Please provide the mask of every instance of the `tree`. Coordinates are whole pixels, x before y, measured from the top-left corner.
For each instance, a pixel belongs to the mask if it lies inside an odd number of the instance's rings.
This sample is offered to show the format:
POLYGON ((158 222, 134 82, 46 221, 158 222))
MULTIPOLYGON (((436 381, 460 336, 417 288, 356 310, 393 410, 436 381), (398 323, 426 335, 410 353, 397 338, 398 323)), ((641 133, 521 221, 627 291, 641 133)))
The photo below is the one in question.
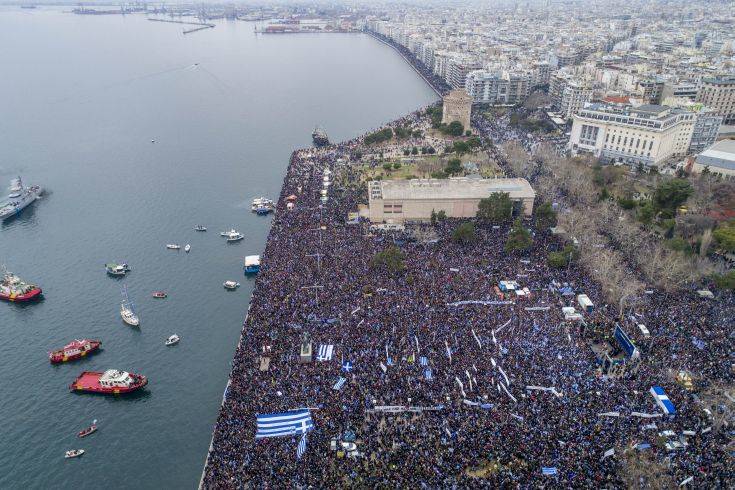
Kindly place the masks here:
POLYGON ((462 141, 455 141, 453 145, 453 147, 454 151, 461 155, 461 154, 468 153, 472 150, 471 149, 470 145, 466 142, 462 141))
POLYGON ((674 210, 684 203, 693 194, 693 189, 691 185, 686 179, 675 178, 670 180, 662 182, 658 185, 653 198, 654 202, 659 209, 667 209, 674 210))
POLYGON ((547 256, 547 262, 550 267, 557 268, 563 268, 568 266, 573 261, 579 257, 579 251, 572 245, 570 244, 565 246, 563 250, 549 252, 547 256))
POLYGON ((410 150, 408 148, 404 148, 406 149, 403 149, 403 155, 406 156, 410 155, 410 150))
POLYGON ((652 201, 646 201, 639 204, 638 209, 637 215, 637 219, 642 223, 647 225, 651 224, 655 215, 655 210, 652 201))
POLYGON ((735 220, 729 223, 720 225, 713 233, 714 238, 720 248, 728 252, 735 252, 735 220))
POLYGON ((454 175, 459 174, 462 170, 461 160, 458 158, 451 158, 448 162, 445 168, 444 167, 444 172, 449 175, 454 175))
POLYGON ((465 136, 468 137, 472 136, 472 134, 471 130, 466 130, 465 132, 465 136))
POLYGON ((731 270, 724 274, 714 276, 714 280, 717 286, 723 289, 735 290, 735 270, 731 270))
POLYGON ((465 222, 460 225, 453 231, 452 236, 452 241, 465 245, 474 242, 476 239, 475 227, 473 223, 469 222, 465 222))
POLYGON ((404 262, 405 256, 401 250, 395 245, 391 245, 384 250, 376 254, 372 259, 371 264, 374 268, 381 269, 386 269, 392 273, 399 272, 405 269, 405 265, 404 262))
POLYGON ((419 152, 417 147, 415 145, 413 148, 412 146, 411 154, 413 155, 417 155, 419 152))
POLYGON ((536 228, 542 230, 547 230, 552 227, 556 225, 557 215, 556 211, 554 211, 551 204, 547 202, 545 202, 536 207, 535 212, 536 228))
POLYGON ((464 132, 464 128, 461 122, 457 121, 453 121, 447 125, 445 132, 450 135, 457 137, 462 136, 463 132, 464 132))
POLYGON ((383 166, 382 166, 385 171, 389 172, 391 171, 393 166, 392 165, 391 163, 384 163, 383 166))
POLYGON ((400 162, 395 162, 393 165, 393 169, 396 170, 400 169, 402 165, 401 164, 400 162))
POLYGON ((481 199, 478 206, 477 216, 478 218, 490 220, 494 222, 508 222, 512 217, 513 202, 510 198, 508 193, 493 193, 487 198, 481 199))
POLYGON ((505 250, 507 253, 511 253, 515 251, 523 251, 528 249, 532 246, 533 242, 531 235, 523 226, 519 217, 514 222, 505 245, 505 250))

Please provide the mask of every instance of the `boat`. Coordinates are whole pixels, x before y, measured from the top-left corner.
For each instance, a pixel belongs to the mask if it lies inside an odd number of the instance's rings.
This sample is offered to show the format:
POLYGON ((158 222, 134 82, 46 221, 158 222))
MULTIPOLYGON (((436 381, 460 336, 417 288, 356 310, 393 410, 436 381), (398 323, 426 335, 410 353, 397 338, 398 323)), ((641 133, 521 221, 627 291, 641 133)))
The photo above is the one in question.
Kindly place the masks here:
POLYGON ((275 210, 275 203, 271 200, 264 197, 261 197, 253 199, 250 210, 260 215, 264 215, 269 213, 275 210))
POLYGON ((77 449, 73 450, 70 450, 65 452, 65 459, 74 458, 81 456, 85 453, 85 449, 77 449))
POLYGON ((125 263, 119 263, 113 262, 105 264, 106 271, 109 275, 116 276, 123 276, 130 271, 129 266, 125 263))
POLYGON ((27 302, 39 297, 42 293, 41 288, 35 285, 27 283, 11 272, 7 271, 2 267, 3 276, 0 282, 0 299, 12 302, 27 302))
POLYGON ((190 244, 186 244, 184 248, 185 252, 188 253, 190 252, 191 248, 190 244))
POLYGON ((230 290, 234 290, 241 285, 240 284, 234 281, 228 280, 223 283, 223 287, 226 289, 230 290))
POLYGON ((141 375, 113 369, 110 369, 103 372, 83 371, 69 386, 71 391, 77 391, 107 394, 122 394, 132 392, 145 386, 148 381, 146 377, 141 375))
POLYGON ((248 274, 257 274, 260 270, 260 255, 252 255, 250 256, 246 256, 244 260, 244 272, 248 274))
POLYGON ((0 219, 4 220, 19 215, 21 211, 41 197, 43 190, 41 187, 36 185, 28 187, 24 186, 20 177, 18 177, 11 182, 10 193, 6 202, 0 205, 0 219))
POLYGON ((88 436, 97 431, 97 426, 96 424, 97 420, 95 419, 92 424, 92 425, 86 428, 79 432, 78 433, 78 437, 81 438, 88 436))
POLYGON ((166 247, 168 249, 175 250, 179 250, 181 247, 177 244, 167 244, 166 247))
POLYGON ((120 311, 121 317, 125 323, 131 326, 139 326, 140 322, 139 318, 135 312, 133 304, 129 300, 127 292, 127 287, 123 287, 122 293, 123 295, 123 300, 121 303, 121 307, 120 311))
POLYGON ((202 232, 206 232, 207 230, 207 228, 205 226, 201 225, 196 225, 194 228, 195 231, 202 232))
POLYGON ((167 346, 171 346, 177 344, 180 340, 180 339, 177 334, 173 334, 166 339, 165 344, 167 346))
POLYGON ((219 234, 227 238, 227 242, 233 242, 238 241, 244 238, 244 237, 245 236, 233 229, 231 229, 231 230, 223 232, 219 234))
POLYGON ((330 144, 326 131, 320 127, 316 127, 312 133, 312 138, 313 142, 316 147, 321 147, 326 146, 330 144))
POLYGON ((102 342, 98 340, 86 339, 76 339, 69 343, 62 348, 49 353, 49 359, 52 364, 61 363, 76 360, 86 356, 88 354, 97 351, 101 345, 102 342))
POLYGON ((152 295, 154 298, 163 299, 167 297, 167 293, 163 291, 156 291, 152 293, 152 295))

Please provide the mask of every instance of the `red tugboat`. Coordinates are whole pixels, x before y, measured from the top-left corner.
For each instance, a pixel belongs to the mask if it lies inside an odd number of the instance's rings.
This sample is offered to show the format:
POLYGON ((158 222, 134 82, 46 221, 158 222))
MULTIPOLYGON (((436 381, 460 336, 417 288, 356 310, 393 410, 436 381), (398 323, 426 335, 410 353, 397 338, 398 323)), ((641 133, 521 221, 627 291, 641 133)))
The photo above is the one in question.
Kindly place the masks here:
POLYGON ((69 387, 71 391, 78 391, 107 394, 122 394, 131 392, 139 389, 145 386, 148 381, 145 376, 112 369, 103 373, 87 371, 81 373, 69 387))
POLYGON ((26 283, 17 276, 10 272, 4 270, 2 280, 0 280, 0 299, 12 302, 24 302, 32 300, 38 297, 42 292, 41 288, 31 284, 26 283))
POLYGON ((60 349, 50 352, 49 357, 50 362, 55 364, 79 359, 100 348, 102 342, 98 340, 84 339, 80 340, 76 339, 60 349))

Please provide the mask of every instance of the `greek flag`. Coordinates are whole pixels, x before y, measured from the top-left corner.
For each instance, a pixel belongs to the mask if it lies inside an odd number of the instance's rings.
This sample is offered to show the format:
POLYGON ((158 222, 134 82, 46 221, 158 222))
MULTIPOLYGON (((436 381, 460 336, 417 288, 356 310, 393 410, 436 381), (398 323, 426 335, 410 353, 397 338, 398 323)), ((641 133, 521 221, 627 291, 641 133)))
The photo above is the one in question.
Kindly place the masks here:
POLYGON ((420 365, 423 366, 428 366, 428 361, 427 357, 423 356, 421 356, 420 359, 420 365))
POLYGON ((339 377, 336 383, 334 384, 333 389, 335 390, 339 390, 342 388, 346 381, 346 378, 342 377, 339 377))
POLYGON ((676 410, 674 404, 672 403, 662 387, 658 386, 652 386, 650 391, 660 409, 667 415, 676 415, 676 410))
POLYGON ((545 475, 557 475, 557 469, 554 467, 542 467, 542 474, 545 475))
POLYGON ((257 429, 255 437, 259 439, 271 437, 291 436, 297 433, 304 433, 313 428, 313 421, 309 409, 301 409, 278 413, 257 415, 257 429))
POLYGON ((346 372, 350 372, 353 368, 353 366, 351 362, 349 361, 347 361, 342 363, 342 368, 341 366, 342 371, 346 372))
POLYGON ((334 347, 332 344, 327 345, 323 344, 318 347, 317 361, 328 361, 332 359, 333 355, 334 347))
POLYGON ((301 437, 299 443, 297 447, 297 459, 300 460, 305 452, 306 450, 306 432, 304 432, 301 437))
POLYGON ((433 379, 432 375, 432 371, 431 368, 426 368, 424 372, 424 376, 426 380, 431 380, 433 379))

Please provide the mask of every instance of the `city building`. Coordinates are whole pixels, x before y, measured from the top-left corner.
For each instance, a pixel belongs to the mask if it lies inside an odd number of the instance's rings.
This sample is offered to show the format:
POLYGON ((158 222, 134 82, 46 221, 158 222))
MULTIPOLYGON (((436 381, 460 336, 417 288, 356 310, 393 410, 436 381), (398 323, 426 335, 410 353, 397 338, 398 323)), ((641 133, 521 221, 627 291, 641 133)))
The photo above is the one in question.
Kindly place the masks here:
POLYGON ((470 129, 470 122, 472 99, 464 89, 457 89, 449 92, 443 99, 443 110, 442 123, 449 124, 454 121, 458 121, 462 124, 464 129, 470 129))
POLYGON ((484 103, 496 105, 512 105, 520 103, 528 97, 531 87, 531 78, 529 74, 525 73, 504 71, 498 72, 483 70, 470 72, 467 76, 466 88, 469 95, 473 99, 475 103, 484 103))
POLYGON ((735 140, 723 140, 716 143, 708 149, 696 156, 691 170, 696 173, 701 173, 706 167, 713 174, 727 179, 731 179, 735 178, 735 140))
POLYGON ((707 77, 701 80, 696 100, 715 110, 718 114, 722 116, 726 125, 735 124, 735 75, 727 75, 729 76, 707 77))
POLYGON ((638 106, 597 103, 589 103, 573 116, 573 125, 568 147, 573 154, 590 154, 600 158, 605 162, 619 162, 632 165, 658 166, 673 157, 687 155, 696 119, 696 114, 683 109, 657 105, 644 105, 638 106))
POLYGON ((483 179, 465 178, 394 180, 370 181, 368 185, 370 221, 374 223, 402 223, 406 221, 429 221, 433 212, 445 211, 447 217, 468 218, 476 216, 480 200, 494 193, 508 193, 510 198, 516 203, 520 212, 527 216, 532 215, 535 196, 535 192, 526 179, 483 179))
POLYGON ((585 103, 592 101, 593 91, 591 86, 585 81, 571 73, 560 70, 550 78, 549 89, 549 93, 551 100, 551 105, 566 119, 571 118, 573 114, 583 107, 585 103))

